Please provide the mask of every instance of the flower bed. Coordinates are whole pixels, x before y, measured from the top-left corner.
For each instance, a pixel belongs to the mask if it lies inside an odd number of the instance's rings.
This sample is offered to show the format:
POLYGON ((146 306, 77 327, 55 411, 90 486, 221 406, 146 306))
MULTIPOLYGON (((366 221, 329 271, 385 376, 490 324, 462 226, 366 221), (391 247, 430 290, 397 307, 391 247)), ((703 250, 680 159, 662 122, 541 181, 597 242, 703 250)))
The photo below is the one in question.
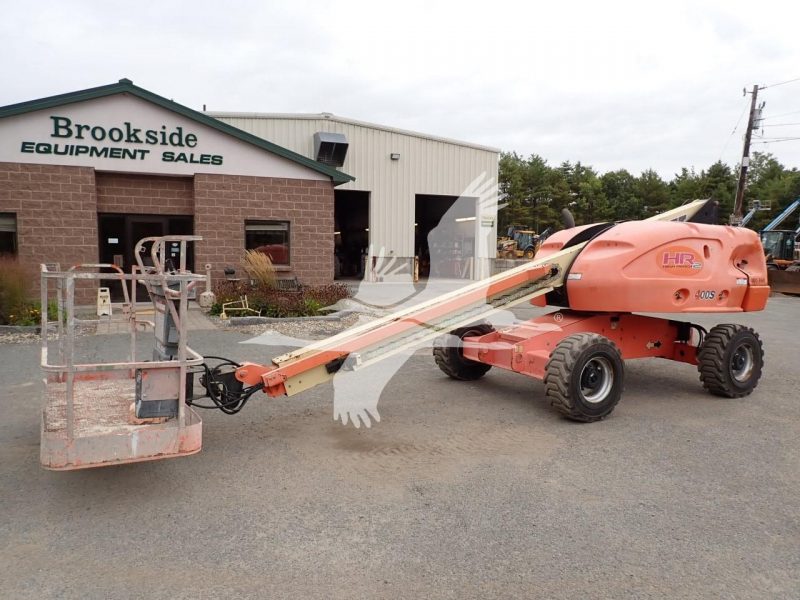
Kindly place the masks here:
POLYGON ((312 316, 317 316, 324 313, 326 308, 351 295, 349 288, 342 284, 333 284, 321 286, 301 286, 295 291, 280 290, 261 283, 252 284, 239 281, 221 281, 214 286, 216 301, 211 310, 211 315, 219 315, 222 310, 222 304, 237 301, 246 295, 250 308, 260 312, 261 316, 277 318, 312 316))
MULTIPOLYGON (((19 326, 35 326, 40 325, 41 315, 41 303, 31 299, 32 292, 31 285, 34 275, 15 258, 11 256, 0 255, 0 325, 19 326)), ((57 320, 57 307, 54 300, 47 307, 49 320, 57 320)))

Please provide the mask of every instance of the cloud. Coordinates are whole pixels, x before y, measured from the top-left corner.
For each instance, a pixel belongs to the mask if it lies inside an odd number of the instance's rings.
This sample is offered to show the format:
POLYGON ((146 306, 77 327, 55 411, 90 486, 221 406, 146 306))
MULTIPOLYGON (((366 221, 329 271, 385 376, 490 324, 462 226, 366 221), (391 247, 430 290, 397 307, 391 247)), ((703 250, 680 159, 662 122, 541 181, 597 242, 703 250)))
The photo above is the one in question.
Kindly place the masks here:
MULTIPOLYGON (((741 87, 800 77, 800 52, 794 28, 800 9, 791 3, 761 2, 757 8, 742 2, 609 2, 603 3, 419 2, 414 0, 400 4, 368 2, 297 2, 281 5, 251 1, 224 5, 208 2, 62 2, 9 3, 0 30, 8 59, 0 65, 0 105, 106 84, 128 76, 141 86, 198 109, 270 112, 328 112, 542 156, 554 163, 579 160, 601 170, 623 168, 636 172, 652 167, 667 177, 684 165, 702 168, 716 161, 741 111, 741 87)), ((764 90, 768 114, 800 109, 796 85, 764 90)), ((800 163, 800 142, 772 146, 779 159, 790 166, 800 163)), ((738 133, 722 158, 733 164, 742 145, 738 133)))

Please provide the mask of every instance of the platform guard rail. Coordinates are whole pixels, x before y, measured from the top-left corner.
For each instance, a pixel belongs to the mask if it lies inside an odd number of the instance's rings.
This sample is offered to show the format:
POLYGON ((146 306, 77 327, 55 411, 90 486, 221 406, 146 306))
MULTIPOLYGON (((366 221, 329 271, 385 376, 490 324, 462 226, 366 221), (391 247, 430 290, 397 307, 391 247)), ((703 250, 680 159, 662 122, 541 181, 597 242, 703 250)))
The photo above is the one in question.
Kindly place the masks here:
POLYGON ((150 372, 168 369, 178 374, 179 381, 184 382, 189 368, 203 363, 203 357, 188 346, 186 318, 189 291, 206 277, 186 271, 186 244, 201 239, 196 236, 169 236, 164 238, 147 238, 139 242, 136 249, 139 265, 126 275, 118 265, 100 263, 76 265, 63 272, 53 265, 41 264, 41 367, 45 375, 45 404, 42 416, 41 465, 50 469, 70 469, 137 461, 200 451, 201 420, 186 404, 186 385, 178 385, 177 419, 140 422, 131 415, 129 409, 137 369, 146 369, 150 372), (81 362, 76 356, 76 339, 82 326, 98 324, 96 320, 79 319, 76 315, 75 296, 76 283, 111 279, 121 282, 124 300, 122 310, 126 318, 130 340, 128 360, 118 362, 81 362), (178 335, 176 354, 167 360, 141 360, 137 358, 137 333, 146 326, 158 330, 158 322, 171 318, 178 335), (138 319, 136 314, 137 288, 141 284, 146 287, 154 304, 155 320, 138 319), (167 269, 165 243, 180 243, 180 266, 173 272, 167 269), (48 304, 54 293, 56 302, 56 322, 48 319, 48 304), (141 259, 149 242, 151 266, 144 265, 141 259), (55 355, 49 351, 53 342, 55 355))

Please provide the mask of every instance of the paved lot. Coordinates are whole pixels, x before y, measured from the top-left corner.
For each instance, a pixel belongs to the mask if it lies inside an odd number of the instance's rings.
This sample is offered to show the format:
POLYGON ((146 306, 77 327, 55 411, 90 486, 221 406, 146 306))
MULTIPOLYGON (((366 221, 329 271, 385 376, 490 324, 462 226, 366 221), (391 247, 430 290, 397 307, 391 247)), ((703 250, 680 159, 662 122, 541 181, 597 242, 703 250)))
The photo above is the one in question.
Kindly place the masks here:
MULTIPOLYGON (((722 400, 703 394, 694 368, 657 360, 628 363, 626 394, 611 419, 586 426, 561 420, 546 404, 541 383, 495 369, 477 383, 446 380, 427 355, 414 356, 393 379, 380 400, 382 423, 370 430, 345 428, 332 422, 330 385, 291 399, 256 398, 236 417, 205 413, 204 451, 194 457, 80 472, 52 473, 38 468, 39 418, 38 347, 34 344, 0 345, 0 587, 5 598, 139 598, 143 597, 382 598, 800 598, 800 406, 797 352, 800 299, 774 298, 765 313, 723 318, 753 325, 763 336, 767 355, 766 373, 754 395, 742 400, 722 400)), ((259 360, 264 349, 238 343, 246 337, 231 331, 194 331, 192 346, 204 353, 259 360)), ((124 348, 124 336, 104 335, 85 339, 105 355, 124 348)), ((709 326, 718 319, 702 316, 696 320, 709 326)))
MULTIPOLYGON (((126 316, 122 310, 121 305, 114 304, 112 314, 98 318, 90 310, 88 315, 82 315, 83 318, 97 321, 94 331, 97 335, 114 334, 128 334, 130 326, 126 316)), ((208 329, 212 329, 216 326, 195 303, 191 301, 188 313, 186 326, 189 331, 208 329)), ((148 303, 138 303, 136 311, 137 319, 154 321, 154 310, 152 304, 148 303)))

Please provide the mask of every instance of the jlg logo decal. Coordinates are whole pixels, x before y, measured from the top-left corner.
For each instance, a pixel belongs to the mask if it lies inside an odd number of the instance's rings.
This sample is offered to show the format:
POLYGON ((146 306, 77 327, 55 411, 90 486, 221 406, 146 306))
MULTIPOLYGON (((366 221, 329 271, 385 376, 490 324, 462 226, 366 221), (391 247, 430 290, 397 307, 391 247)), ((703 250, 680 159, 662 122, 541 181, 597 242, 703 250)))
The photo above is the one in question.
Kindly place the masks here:
POLYGON ((691 248, 680 246, 671 246, 656 254, 656 258, 658 266, 672 275, 691 276, 698 274, 703 268, 703 263, 700 255, 691 248))

